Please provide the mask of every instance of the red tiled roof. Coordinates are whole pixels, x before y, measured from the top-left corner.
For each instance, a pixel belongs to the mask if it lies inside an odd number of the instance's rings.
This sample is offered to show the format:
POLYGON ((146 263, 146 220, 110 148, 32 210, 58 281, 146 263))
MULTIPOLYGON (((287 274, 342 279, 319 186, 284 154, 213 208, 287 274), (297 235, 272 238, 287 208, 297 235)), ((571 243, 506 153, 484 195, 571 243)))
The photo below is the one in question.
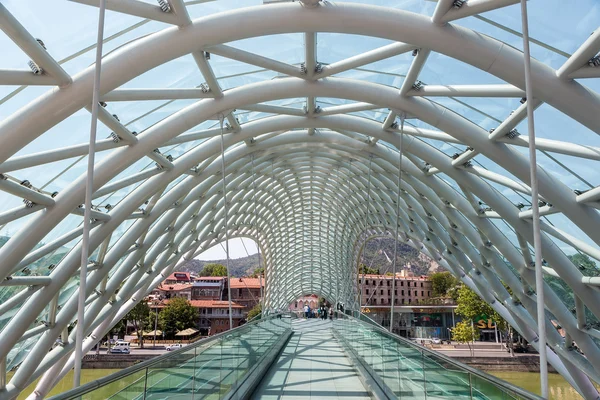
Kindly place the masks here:
MULTIPOLYGON (((256 289, 260 288, 260 283, 258 278, 249 278, 245 277, 247 278, 231 278, 231 288, 256 288, 256 289)), ((263 284, 264 286, 264 282, 263 280, 263 284)))
POLYGON ((193 280, 192 279, 189 272, 175 272, 170 275, 169 276, 166 280, 170 280, 185 281, 190 282, 193 280))
POLYGON ((180 291, 193 288, 192 287, 192 285, 184 283, 173 283, 171 284, 163 282, 162 284, 158 286, 157 290, 168 291, 180 291))
MULTIPOLYGON (((190 302, 194 307, 199 308, 223 308, 228 307, 228 301, 212 300, 191 300, 190 302)), ((232 308, 237 308, 241 309, 245 307, 234 302, 232 302, 232 308)))

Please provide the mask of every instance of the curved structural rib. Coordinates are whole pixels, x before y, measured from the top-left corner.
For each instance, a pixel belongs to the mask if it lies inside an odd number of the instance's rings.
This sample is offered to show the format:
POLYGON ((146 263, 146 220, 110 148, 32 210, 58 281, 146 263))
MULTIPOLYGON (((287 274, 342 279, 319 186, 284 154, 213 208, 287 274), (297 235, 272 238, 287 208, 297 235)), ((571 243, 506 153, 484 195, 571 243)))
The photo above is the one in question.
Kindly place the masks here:
MULTIPOLYGON (((358 309, 357 260, 364 242, 374 236, 394 237, 398 219, 399 240, 430 256, 476 291, 537 348, 535 279, 531 264, 532 225, 527 213, 514 200, 516 194, 529 194, 528 160, 518 148, 528 145, 524 139, 497 133, 518 125, 521 107, 492 133, 429 98, 448 95, 521 97, 524 89, 521 52, 495 39, 444 20, 457 12, 437 10, 433 18, 402 10, 355 4, 322 4, 311 8, 292 3, 246 8, 211 15, 191 21, 182 3, 178 12, 164 16, 173 26, 131 42, 104 56, 101 93, 105 100, 196 99, 136 134, 102 107, 100 120, 115 132, 111 139, 98 142, 98 152, 108 152, 96 166, 94 176, 95 195, 85 318, 84 350, 89 349, 140 300, 182 264, 229 237, 251 237, 260 245, 266 272, 265 306, 282 309, 301 294, 314 293, 358 309), (443 54, 496 76, 510 85, 412 88, 432 52, 443 54), (190 53, 207 83, 202 88, 137 90, 120 87, 147 71, 190 53), (235 40, 292 32, 305 32, 305 63, 301 68, 224 45, 235 40), (386 38, 395 43, 327 66, 318 65, 315 44, 318 31, 386 38), (222 90, 203 50, 266 68, 288 76, 222 90), (413 50, 416 56, 400 88, 340 77, 336 74, 413 50), (206 122, 226 114, 228 123, 224 133, 228 224, 224 222, 219 133, 206 122), (399 134, 393 121, 401 113, 418 122, 404 130, 400 207, 395 207, 399 134), (465 152, 452 157, 432 145, 441 141, 465 152), (476 155, 494 165, 493 171, 472 165, 476 155), (319 109, 318 99, 339 99, 340 105, 319 109), (260 115, 238 123, 241 109, 260 115), (295 108, 295 99, 306 99, 306 106, 295 108), (378 118, 389 108, 388 118, 378 118)), ((86 155, 84 144, 23 155, 21 149, 90 104, 93 68, 88 68, 32 102, 0 123, 0 191, 30 201, 23 207, 0 211, 0 225, 21 221, 16 232, 0 250, 0 279, 10 278, 0 291, 13 297, 0 304, 0 337, 0 358, 19 368, 0 394, 0 399, 11 398, 43 374, 37 396, 43 396, 73 365, 74 336, 67 332, 78 310, 75 291, 81 247, 79 226, 53 238, 53 231, 81 213, 86 176, 81 175, 52 194, 16 179, 26 168, 48 165, 86 155), (69 249, 48 269, 47 261, 67 244, 69 249), (63 345, 50 349, 59 337, 63 345), (50 277, 22 277, 31 273, 50 277)), ((598 396, 589 379, 600 382, 600 349, 594 341, 600 332, 587 326, 586 319, 600 317, 600 294, 594 289, 600 282, 584 275, 559 246, 564 245, 600 260, 598 188, 578 195, 549 169, 540 167, 539 186, 543 213, 556 214, 579 229, 577 237, 564 226, 543 225, 542 245, 548 275, 563 287, 546 285, 546 309, 567 333, 566 341, 547 321, 548 359, 585 398, 598 396), (576 292, 576 313, 564 299, 576 292), (583 354, 572 349, 575 341, 583 354)), ((600 134, 599 94, 536 60, 531 66, 536 105, 545 102, 592 131, 600 134)), ((537 150, 598 161, 597 147, 541 139, 537 150)))

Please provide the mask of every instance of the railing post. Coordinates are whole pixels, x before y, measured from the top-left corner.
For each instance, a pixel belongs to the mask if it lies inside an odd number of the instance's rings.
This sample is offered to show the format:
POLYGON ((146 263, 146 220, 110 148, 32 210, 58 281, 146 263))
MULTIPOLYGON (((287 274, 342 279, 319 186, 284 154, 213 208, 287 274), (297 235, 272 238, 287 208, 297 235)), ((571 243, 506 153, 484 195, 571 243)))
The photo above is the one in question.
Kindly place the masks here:
POLYGON ((472 375, 473 374, 469 373, 469 386, 470 394, 470 398, 473 399, 473 388, 472 379, 472 375))
POLYGON ((149 370, 148 366, 145 370, 144 388, 142 399, 143 400, 145 400, 147 396, 146 397, 147 392, 147 388, 148 378, 149 370))
POLYGON ((197 351, 197 347, 194 347, 194 352, 192 378, 192 385, 191 390, 192 394, 191 399, 194 400, 195 398, 195 383, 196 371, 197 351))
POLYGON ((425 400, 427 399, 427 384, 426 377, 425 362, 424 357, 425 359, 425 353, 422 351, 421 350, 422 362, 423 378, 423 382, 424 396, 425 400))

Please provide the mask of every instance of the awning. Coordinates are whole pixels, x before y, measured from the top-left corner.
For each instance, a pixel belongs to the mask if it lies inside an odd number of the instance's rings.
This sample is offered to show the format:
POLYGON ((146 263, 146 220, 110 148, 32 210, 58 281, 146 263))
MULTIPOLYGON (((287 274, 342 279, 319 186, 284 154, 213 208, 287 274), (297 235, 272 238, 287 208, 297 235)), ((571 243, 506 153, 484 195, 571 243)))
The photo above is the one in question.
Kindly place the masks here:
POLYGON ((198 332, 198 330, 192 328, 188 328, 177 333, 175 336, 189 336, 194 334, 198 332))
POLYGON ((143 333, 143 336, 154 336, 154 335, 158 336, 162 336, 163 332, 160 330, 153 331, 155 330, 143 333))

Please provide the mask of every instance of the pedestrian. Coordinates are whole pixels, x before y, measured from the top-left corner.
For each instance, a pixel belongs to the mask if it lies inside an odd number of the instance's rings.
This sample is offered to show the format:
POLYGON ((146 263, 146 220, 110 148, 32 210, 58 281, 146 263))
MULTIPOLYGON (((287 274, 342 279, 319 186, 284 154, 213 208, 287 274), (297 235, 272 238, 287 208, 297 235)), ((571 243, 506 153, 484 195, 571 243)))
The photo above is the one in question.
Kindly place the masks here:
POLYGON ((308 319, 309 317, 309 313, 310 309, 308 305, 306 305, 304 306, 304 310, 305 318, 308 319))
POLYGON ((329 310, 329 319, 332 320, 333 320, 333 307, 330 307, 329 310))

